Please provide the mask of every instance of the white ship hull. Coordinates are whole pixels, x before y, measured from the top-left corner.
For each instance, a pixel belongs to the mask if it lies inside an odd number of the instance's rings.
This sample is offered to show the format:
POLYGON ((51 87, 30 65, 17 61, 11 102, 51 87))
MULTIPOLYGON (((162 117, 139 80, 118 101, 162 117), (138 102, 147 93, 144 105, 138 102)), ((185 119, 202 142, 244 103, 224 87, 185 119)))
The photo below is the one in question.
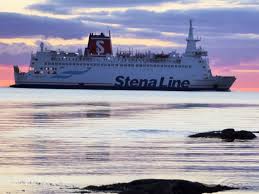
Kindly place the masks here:
POLYGON ((123 67, 114 72, 114 68, 109 67, 100 69, 97 67, 89 67, 85 70, 74 70, 76 69, 67 70, 57 75, 35 75, 15 73, 15 84, 11 87, 36 88, 42 88, 85 89, 102 89, 125 90, 157 90, 180 91, 198 91, 205 90, 224 91, 228 91, 234 82, 236 77, 228 77, 218 76, 205 79, 190 79, 189 76, 184 77, 184 74, 174 75, 180 71, 173 72, 166 70, 159 72, 155 72, 157 68, 143 68, 139 71, 131 70, 130 67, 123 67))

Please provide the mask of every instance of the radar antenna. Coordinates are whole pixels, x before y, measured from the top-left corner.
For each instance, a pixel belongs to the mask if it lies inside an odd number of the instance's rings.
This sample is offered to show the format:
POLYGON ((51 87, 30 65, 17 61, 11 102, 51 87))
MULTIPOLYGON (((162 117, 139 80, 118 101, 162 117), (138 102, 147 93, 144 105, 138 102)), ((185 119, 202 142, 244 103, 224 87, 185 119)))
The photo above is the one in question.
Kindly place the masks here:
POLYGON ((44 43, 42 42, 41 41, 40 46, 41 52, 45 51, 44 50, 44 43))
POLYGON ((196 46, 196 42, 200 41, 200 39, 196 39, 195 40, 193 31, 194 29, 192 24, 192 20, 190 20, 189 32, 188 37, 186 40, 187 41, 187 45, 185 53, 188 54, 190 54, 196 51, 197 50, 196 46))

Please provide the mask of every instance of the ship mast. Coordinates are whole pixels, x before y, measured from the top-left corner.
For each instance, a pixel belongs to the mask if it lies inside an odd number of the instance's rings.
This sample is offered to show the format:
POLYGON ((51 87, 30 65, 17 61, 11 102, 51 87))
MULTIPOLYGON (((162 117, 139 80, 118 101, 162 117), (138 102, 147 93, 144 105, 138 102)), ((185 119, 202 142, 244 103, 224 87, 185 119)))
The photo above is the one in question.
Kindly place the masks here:
POLYGON ((186 46, 185 54, 190 55, 191 55, 197 50, 196 46, 196 42, 200 41, 200 39, 195 39, 193 33, 192 19, 191 21, 190 19, 190 24, 188 38, 186 39, 187 43, 187 48, 186 46))

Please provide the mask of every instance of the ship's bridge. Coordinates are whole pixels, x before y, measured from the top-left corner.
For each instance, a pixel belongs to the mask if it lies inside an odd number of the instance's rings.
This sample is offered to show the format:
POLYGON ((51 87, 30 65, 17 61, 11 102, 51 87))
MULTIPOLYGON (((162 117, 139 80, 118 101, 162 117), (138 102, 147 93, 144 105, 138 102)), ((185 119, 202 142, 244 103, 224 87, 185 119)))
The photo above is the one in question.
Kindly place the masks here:
POLYGON ((199 56, 208 56, 208 52, 201 47, 197 48, 193 53, 194 55, 199 56))

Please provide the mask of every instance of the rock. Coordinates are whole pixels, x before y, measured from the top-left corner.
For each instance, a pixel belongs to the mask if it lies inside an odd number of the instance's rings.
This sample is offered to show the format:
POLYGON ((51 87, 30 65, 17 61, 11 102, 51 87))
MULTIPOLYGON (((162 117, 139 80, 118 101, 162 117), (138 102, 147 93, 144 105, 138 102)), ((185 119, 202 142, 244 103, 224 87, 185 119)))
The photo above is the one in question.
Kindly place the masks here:
POLYGON ((193 138, 221 138, 220 131, 210 131, 212 132, 207 132, 199 133, 192 135, 188 136, 190 137, 193 138))
POLYGON ((221 131, 220 136, 223 140, 224 139, 232 140, 237 139, 235 137, 235 133, 236 133, 234 129, 230 128, 231 129, 225 129, 221 131))
POLYGON ((253 139, 257 137, 255 134, 249 131, 248 131, 240 130, 242 131, 237 131, 236 134, 236 139, 243 139, 244 140, 249 139, 253 139))
POLYGON ((229 190, 238 189, 236 188, 219 185, 207 185, 200 183, 196 182, 192 182, 184 180, 174 180, 152 179, 144 179, 142 180, 137 180, 127 183, 121 183, 109 185, 97 186, 89 186, 82 189, 82 191, 103 192, 109 192, 121 194, 195 194, 210 193, 229 190))
POLYGON ((249 131, 245 131, 243 130, 239 131, 235 131, 235 130, 231 128, 229 129, 225 129, 221 131, 213 131, 209 132, 199 133, 192 135, 191 135, 188 137, 195 138, 219 138, 228 141, 234 141, 235 139, 244 140, 250 140, 256 138, 257 136, 253 133, 249 131))

